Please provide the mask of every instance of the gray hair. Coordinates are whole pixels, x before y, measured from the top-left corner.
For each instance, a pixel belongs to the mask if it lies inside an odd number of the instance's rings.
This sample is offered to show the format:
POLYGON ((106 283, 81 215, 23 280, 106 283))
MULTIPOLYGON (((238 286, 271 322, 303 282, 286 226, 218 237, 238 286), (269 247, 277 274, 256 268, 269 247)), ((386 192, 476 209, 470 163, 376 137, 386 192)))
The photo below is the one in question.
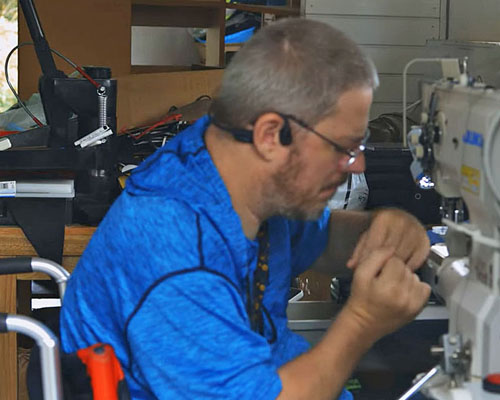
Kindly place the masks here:
POLYGON ((374 64, 366 57, 355 43, 340 31, 324 23, 306 19, 288 18, 267 26, 254 35, 237 53, 227 67, 217 95, 211 105, 210 113, 217 122, 229 127, 242 128, 256 120, 260 114, 273 111, 294 115, 309 124, 315 124, 332 112, 340 95, 347 90, 360 87, 370 87, 374 89, 379 84, 374 64))

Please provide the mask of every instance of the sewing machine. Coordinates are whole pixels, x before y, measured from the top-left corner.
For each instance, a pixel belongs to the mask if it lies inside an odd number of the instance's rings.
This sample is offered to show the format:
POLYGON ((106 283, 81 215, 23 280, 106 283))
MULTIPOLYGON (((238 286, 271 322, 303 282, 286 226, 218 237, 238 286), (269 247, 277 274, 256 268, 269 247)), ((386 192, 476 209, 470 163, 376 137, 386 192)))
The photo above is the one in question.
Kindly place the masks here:
POLYGON ((460 82, 450 80, 424 84, 422 91, 422 125, 413 127, 408 136, 408 142, 415 159, 412 170, 416 179, 426 185, 432 185, 443 198, 443 223, 447 226, 446 243, 449 255, 440 262, 429 262, 428 273, 434 292, 445 301, 449 312, 449 333, 442 336, 440 345, 432 349, 434 354, 439 355, 441 360, 438 365, 419 379, 416 383, 400 400, 410 399, 418 390, 431 399, 446 400, 499 399, 500 390, 500 92, 481 84, 474 84, 465 73, 460 82))

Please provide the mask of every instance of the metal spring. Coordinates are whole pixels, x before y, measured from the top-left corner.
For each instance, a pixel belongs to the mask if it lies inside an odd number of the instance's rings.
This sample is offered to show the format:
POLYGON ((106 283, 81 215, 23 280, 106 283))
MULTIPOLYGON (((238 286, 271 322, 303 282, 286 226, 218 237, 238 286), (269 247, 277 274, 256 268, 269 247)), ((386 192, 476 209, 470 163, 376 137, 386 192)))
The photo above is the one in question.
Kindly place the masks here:
POLYGON ((99 125, 100 127, 104 127, 107 123, 107 98, 106 89, 104 86, 100 86, 97 93, 98 95, 98 113, 99 125))

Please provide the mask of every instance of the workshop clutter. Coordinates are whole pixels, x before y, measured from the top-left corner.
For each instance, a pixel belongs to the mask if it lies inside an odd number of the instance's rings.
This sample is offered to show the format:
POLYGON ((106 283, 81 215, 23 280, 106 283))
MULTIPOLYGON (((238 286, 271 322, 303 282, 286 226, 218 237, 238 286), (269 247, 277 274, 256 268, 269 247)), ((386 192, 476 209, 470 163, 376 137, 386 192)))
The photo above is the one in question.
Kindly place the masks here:
POLYGON ((366 206, 369 193, 369 188, 364 173, 353 173, 348 176, 346 182, 339 186, 333 197, 329 201, 327 206, 331 209, 363 210, 366 206))
POLYGON ((124 76, 117 78, 119 88, 117 105, 118 135, 124 142, 120 156, 118 165, 120 173, 119 180, 121 188, 125 187, 125 182, 131 171, 135 168, 147 157, 196 120, 208 112, 212 96, 216 92, 222 77, 222 70, 216 69, 205 70, 136 74, 124 76))
POLYGON ((117 104, 117 121, 118 131, 156 122, 165 117, 171 106, 181 107, 191 103, 201 96, 210 96, 214 95, 222 79, 223 69, 212 69, 208 70, 137 74, 127 75, 116 78, 119 86, 117 104))
MULTIPOLYGON (((5 131, 21 131, 36 127, 36 125, 27 113, 20 107, 15 105, 0 114, 0 130, 5 131)), ((43 105, 39 93, 34 93, 25 104, 30 110, 42 123, 46 123, 45 115, 43 109, 43 105)), ((0 136, 3 136, 1 132, 0 136)))

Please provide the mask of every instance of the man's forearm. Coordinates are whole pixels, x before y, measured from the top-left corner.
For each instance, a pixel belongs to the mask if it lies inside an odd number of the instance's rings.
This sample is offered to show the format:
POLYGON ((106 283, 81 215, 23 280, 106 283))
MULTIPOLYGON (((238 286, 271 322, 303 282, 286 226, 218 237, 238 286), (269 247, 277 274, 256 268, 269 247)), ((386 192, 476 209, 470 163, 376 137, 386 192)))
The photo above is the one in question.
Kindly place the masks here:
POLYGON ((369 226, 372 218, 372 213, 364 211, 356 211, 336 210, 331 213, 329 224, 329 237, 326 249, 318 259, 312 266, 312 268, 329 275, 338 275, 348 272, 345 267, 347 261, 352 254, 360 236, 369 226))
POLYGON ((320 399, 331 400, 338 396, 358 361, 373 343, 375 339, 369 330, 363 328, 345 309, 339 315, 319 344, 306 353, 281 367, 278 372, 282 381, 283 390, 277 400, 297 400, 302 399, 315 400, 320 399))

